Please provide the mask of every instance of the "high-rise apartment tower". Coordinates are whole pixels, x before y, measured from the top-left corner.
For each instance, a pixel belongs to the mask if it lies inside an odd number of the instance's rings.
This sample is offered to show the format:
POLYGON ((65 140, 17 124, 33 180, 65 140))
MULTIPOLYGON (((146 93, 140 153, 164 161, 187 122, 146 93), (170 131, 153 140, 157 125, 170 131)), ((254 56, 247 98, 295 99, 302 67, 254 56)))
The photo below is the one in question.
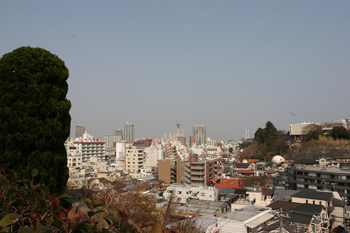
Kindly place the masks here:
POLYGON ((195 125, 193 128, 193 134, 195 143, 199 144, 200 145, 206 144, 206 127, 203 125, 195 125))
POLYGON ((85 131, 85 127, 82 125, 78 126, 76 126, 75 133, 75 138, 79 138, 84 136, 83 135, 85 131))
POLYGON ((131 123, 127 122, 124 124, 123 139, 127 142, 133 142, 134 140, 134 125, 131 123))

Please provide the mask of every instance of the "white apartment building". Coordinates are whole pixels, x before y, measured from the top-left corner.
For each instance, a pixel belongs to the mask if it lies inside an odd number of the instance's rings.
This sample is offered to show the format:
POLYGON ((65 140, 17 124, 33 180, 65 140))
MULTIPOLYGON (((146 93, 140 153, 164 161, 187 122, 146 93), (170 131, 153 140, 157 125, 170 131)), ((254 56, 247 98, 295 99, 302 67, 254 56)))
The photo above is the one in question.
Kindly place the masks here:
POLYGON ((95 157, 99 160, 97 161, 101 161, 105 160, 105 142, 99 142, 95 141, 91 142, 87 142, 81 141, 83 142, 74 142, 74 146, 75 144, 78 148, 78 149, 82 154, 82 161, 83 163, 87 163, 89 162, 91 157, 95 157))
POLYGON ((147 167, 157 167, 158 165, 158 160, 160 160, 164 158, 164 151, 162 145, 153 146, 153 145, 150 147, 144 148, 145 158, 144 166, 147 167))
POLYGON ((106 135, 104 138, 106 148, 107 147, 115 147, 116 142, 120 142, 122 140, 121 138, 123 137, 119 136, 111 135, 106 135))
POLYGON ((174 195, 173 200, 176 202, 182 203, 186 203, 187 200, 192 199, 203 200, 212 201, 216 201, 218 200, 219 190, 214 187, 192 186, 184 184, 172 184, 167 187, 167 188, 163 195, 165 199, 169 200, 172 195, 174 195))
POLYGON ((132 148, 126 148, 125 159, 125 169, 130 172, 137 173, 141 172, 141 170, 144 166, 145 155, 144 150, 145 149, 134 147, 130 147, 132 148))

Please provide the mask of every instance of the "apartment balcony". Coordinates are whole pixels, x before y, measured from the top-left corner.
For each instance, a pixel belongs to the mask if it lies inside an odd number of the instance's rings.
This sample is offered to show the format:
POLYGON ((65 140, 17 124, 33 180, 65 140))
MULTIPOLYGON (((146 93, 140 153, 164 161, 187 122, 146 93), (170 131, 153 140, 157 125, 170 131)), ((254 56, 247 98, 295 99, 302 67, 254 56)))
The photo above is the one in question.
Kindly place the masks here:
POLYGON ((191 182, 191 179, 190 181, 189 177, 186 176, 185 178, 185 182, 188 184, 192 183, 191 182))
POLYGON ((191 170, 203 170, 206 168, 203 166, 191 166, 191 170))
POLYGON ((195 170, 194 170, 189 173, 192 175, 204 175, 205 173, 201 171, 195 170))
POLYGON ((204 177, 199 177, 191 176, 191 182, 192 180, 195 181, 204 181, 205 180, 204 177))

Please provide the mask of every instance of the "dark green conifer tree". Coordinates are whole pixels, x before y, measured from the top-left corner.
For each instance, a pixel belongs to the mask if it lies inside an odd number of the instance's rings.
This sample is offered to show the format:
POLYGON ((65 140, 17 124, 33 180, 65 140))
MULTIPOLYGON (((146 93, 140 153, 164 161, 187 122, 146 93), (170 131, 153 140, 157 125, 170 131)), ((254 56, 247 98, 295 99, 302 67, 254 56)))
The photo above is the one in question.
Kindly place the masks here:
POLYGON ((36 178, 38 182, 42 182, 48 185, 51 192, 62 193, 65 189, 68 177, 67 160, 64 144, 69 135, 70 129, 70 116, 69 111, 71 107, 70 101, 66 99, 68 88, 67 80, 69 75, 68 69, 60 58, 41 48, 22 47, 4 55, 0 60, 0 168, 13 169, 20 175, 24 177, 31 177, 31 169, 39 169, 39 174, 36 178))

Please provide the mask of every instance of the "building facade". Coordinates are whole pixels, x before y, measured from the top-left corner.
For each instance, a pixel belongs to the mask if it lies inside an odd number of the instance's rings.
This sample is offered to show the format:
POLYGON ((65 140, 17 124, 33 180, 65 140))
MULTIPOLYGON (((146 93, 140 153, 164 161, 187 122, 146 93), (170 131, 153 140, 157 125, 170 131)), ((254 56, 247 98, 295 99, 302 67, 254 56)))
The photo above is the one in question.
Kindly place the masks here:
POLYGON ((75 133, 75 138, 82 138, 85 131, 85 127, 82 125, 78 126, 76 126, 75 133))
POLYGON ((279 189, 304 190, 303 189, 319 190, 336 191, 341 195, 345 197, 350 198, 350 167, 346 164, 341 164, 340 167, 317 167, 309 165, 295 165, 289 168, 286 173, 282 173, 278 176, 273 178, 273 182, 274 188, 279 189))
POLYGON ((206 127, 203 125, 195 125, 193 128, 193 134, 195 143, 200 144, 198 145, 202 145, 206 144, 206 127))
POLYGON ((133 142, 134 140, 134 125, 131 123, 127 122, 124 124, 123 139, 124 140, 126 141, 124 142, 133 142))
POLYGON ((144 166, 144 162, 145 158, 144 149, 139 148, 135 147, 131 147, 133 148, 128 148, 126 149, 125 160, 125 167, 127 171, 135 173, 139 173, 144 166))

